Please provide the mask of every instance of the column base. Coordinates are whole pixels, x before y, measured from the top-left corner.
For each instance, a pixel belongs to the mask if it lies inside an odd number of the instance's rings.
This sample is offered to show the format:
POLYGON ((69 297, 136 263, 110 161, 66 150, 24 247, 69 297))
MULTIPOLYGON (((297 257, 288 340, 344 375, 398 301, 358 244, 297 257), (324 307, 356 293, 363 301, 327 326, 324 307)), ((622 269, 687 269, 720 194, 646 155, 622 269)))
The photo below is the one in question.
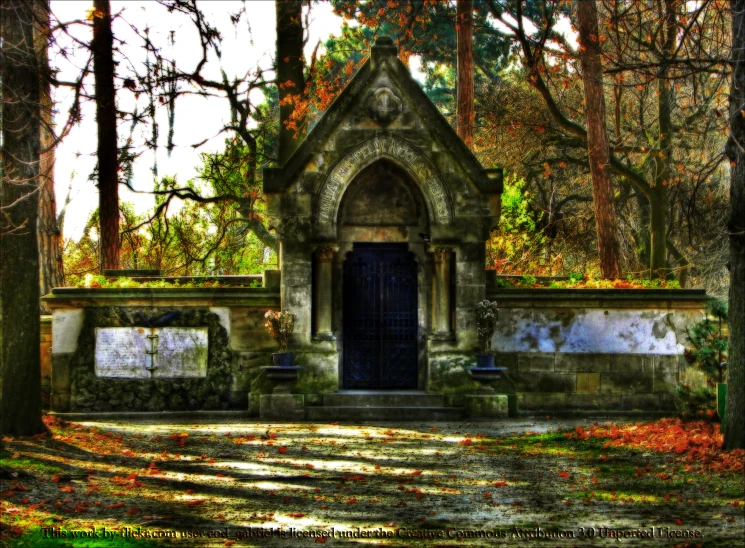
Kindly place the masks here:
POLYGON ((455 340, 455 335, 451 330, 446 332, 434 332, 429 334, 429 340, 434 341, 441 341, 450 342, 455 340))
POLYGON ((336 341, 335 335, 331 332, 319 332, 311 336, 311 340, 315 342, 316 341, 336 341))

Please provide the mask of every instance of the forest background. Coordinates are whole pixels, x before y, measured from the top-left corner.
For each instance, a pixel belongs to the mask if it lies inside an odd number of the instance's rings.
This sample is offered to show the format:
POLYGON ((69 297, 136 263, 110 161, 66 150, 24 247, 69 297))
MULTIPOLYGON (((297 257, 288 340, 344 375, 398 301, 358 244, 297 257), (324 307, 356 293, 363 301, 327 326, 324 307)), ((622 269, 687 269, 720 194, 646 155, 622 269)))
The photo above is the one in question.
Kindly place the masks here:
MULTIPOLYGON (((263 215, 261 168, 276 163, 280 100, 271 62, 267 58, 236 70, 236 50, 223 46, 239 35, 252 41, 263 24, 256 3, 226 3, 205 13, 197 3, 164 1, 147 7, 161 10, 157 31, 133 24, 135 3, 113 13, 114 25, 128 24, 126 44, 113 34, 118 118, 119 182, 155 200, 149 211, 131 197, 120 202, 121 268, 158 268, 171 275, 253 274, 276 262, 274 234, 263 215), (231 115, 216 126, 178 131, 193 122, 195 96, 231 115), (190 178, 184 181, 181 149, 200 150, 199 143, 208 150, 200 154, 190 178), (156 151, 165 149, 180 160, 176 170, 156 151), (195 52, 190 60, 176 59, 180 48, 195 52), (133 168, 149 158, 149 173, 133 168)), ((723 2, 658 2, 605 0, 597 4, 600 46, 620 261, 624 277, 648 278, 656 239, 663 239, 666 276, 685 286, 704 286, 713 295, 724 297, 728 285, 726 228, 729 168, 726 154, 729 71, 726 61, 732 36, 728 5, 723 2)), ((506 175, 502 218, 488 245, 488 266, 503 274, 599 276, 597 236, 587 141, 582 135, 586 122, 575 14, 571 3, 547 0, 518 3, 474 0, 472 29, 474 94, 473 149, 485 167, 503 166, 506 175)), ((284 124, 301 139, 365 60, 376 36, 391 35, 423 88, 447 119, 456 127, 457 2, 422 0, 374 0, 362 3, 335 0, 330 3, 311 2, 303 7, 305 64, 303 90, 282 100, 294 111, 284 124)), ((53 2, 50 58, 54 68, 74 59, 79 69, 92 54, 89 41, 96 11, 81 12, 81 20, 55 21, 53 2)), ((65 284, 74 284, 100 269, 98 210, 89 217, 80 237, 63 240, 65 284)), ((66 116, 78 123, 85 102, 93 99, 91 70, 57 87, 73 95, 71 108, 55 115, 58 129, 66 116)))

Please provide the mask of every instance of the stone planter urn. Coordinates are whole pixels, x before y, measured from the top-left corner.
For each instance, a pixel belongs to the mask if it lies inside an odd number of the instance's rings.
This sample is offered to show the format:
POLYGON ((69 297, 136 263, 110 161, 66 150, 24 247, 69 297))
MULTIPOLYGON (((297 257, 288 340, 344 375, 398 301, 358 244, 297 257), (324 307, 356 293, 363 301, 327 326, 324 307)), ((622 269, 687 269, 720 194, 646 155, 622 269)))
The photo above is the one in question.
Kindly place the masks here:
POLYGON ((292 352, 280 352, 276 353, 272 353, 272 362, 274 366, 288 367, 292 366, 293 354, 292 352))
MULTIPOLYGON (((262 367, 266 372, 267 379, 278 383, 273 390, 273 394, 290 394, 292 385, 297 381, 299 373, 303 368, 302 366, 280 365, 262 367)), ((291 353, 288 353, 291 359, 291 353)))
POLYGON ((491 367, 482 367, 478 365, 475 367, 466 368, 466 369, 473 380, 477 381, 481 385, 478 391, 481 394, 494 394, 495 392, 494 388, 488 385, 489 383, 500 380, 504 372, 508 371, 508 368, 494 366, 493 355, 489 355, 492 357, 491 363, 492 363, 491 367))

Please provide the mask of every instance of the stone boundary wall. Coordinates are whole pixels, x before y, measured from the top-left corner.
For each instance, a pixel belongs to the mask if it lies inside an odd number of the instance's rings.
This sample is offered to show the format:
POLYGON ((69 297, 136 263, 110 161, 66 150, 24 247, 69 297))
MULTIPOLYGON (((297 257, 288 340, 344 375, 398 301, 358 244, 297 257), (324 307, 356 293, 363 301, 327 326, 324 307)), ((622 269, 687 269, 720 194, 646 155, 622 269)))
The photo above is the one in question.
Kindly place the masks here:
POLYGON ((52 360, 51 352, 52 342, 52 315, 42 315, 40 319, 40 352, 41 374, 42 400, 42 405, 43 409, 49 409, 51 390, 52 360))
MULTIPOLYGON (((161 316, 171 310, 198 311, 206 318, 215 318, 222 329, 210 332, 210 345, 219 332, 220 360, 211 359, 210 364, 220 362, 220 367, 229 369, 229 386, 224 388, 218 406, 224 407, 225 402, 230 409, 247 409, 251 384, 261 371, 257 368, 271 363, 271 354, 277 348, 264 328, 264 313, 270 309, 278 309, 280 305, 279 292, 274 288, 108 288, 104 289, 56 288, 44 300, 52 311, 50 340, 51 344, 49 375, 50 408, 54 411, 69 411, 76 400, 73 384, 78 375, 73 361, 80 361, 80 356, 88 353, 79 343, 90 346, 91 329, 97 326, 90 323, 90 318, 99 317, 97 311, 111 310, 128 317, 138 311, 145 316, 161 316)), ((151 404, 152 410, 169 410, 168 397, 164 398, 163 409, 158 408, 160 399, 154 397, 151 404)), ((164 390, 163 379, 139 382, 157 384, 164 390)), ((107 410, 103 402, 94 402, 93 409, 107 410)), ((92 366, 86 358, 85 367, 92 366)), ((104 326, 119 325, 106 322, 104 326)), ((42 352, 45 343, 42 334, 42 352)), ((42 359, 42 377, 45 370, 42 359)))
POLYGON ((492 345, 496 353, 498 365, 509 368, 507 388, 517 394, 518 408, 521 412, 584 411, 668 411, 674 409, 673 391, 680 383, 681 376, 688 366, 682 354, 688 345, 687 328, 704 318, 704 305, 711 298, 702 290, 491 289, 487 291, 487 299, 499 302, 500 314, 492 345))
POLYGON ((679 383, 679 377, 688 365, 681 355, 655 355, 592 353, 577 354, 559 353, 497 353, 496 361, 500 366, 509 368, 507 378, 517 395, 518 407, 523 412, 569 410, 596 411, 657 411, 674 409, 674 404, 671 393, 679 383))

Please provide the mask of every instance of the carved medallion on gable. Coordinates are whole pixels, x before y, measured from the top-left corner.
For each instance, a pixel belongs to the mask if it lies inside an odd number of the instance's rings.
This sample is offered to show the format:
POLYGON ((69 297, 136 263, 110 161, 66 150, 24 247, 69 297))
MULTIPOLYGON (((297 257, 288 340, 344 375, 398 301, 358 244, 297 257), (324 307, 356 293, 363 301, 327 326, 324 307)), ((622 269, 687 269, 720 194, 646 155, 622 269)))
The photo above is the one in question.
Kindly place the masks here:
POLYGON ((370 117, 378 124, 384 127, 388 125, 396 119, 400 114, 402 110, 402 103, 399 97, 387 87, 381 87, 374 91, 367 101, 367 111, 370 117))

